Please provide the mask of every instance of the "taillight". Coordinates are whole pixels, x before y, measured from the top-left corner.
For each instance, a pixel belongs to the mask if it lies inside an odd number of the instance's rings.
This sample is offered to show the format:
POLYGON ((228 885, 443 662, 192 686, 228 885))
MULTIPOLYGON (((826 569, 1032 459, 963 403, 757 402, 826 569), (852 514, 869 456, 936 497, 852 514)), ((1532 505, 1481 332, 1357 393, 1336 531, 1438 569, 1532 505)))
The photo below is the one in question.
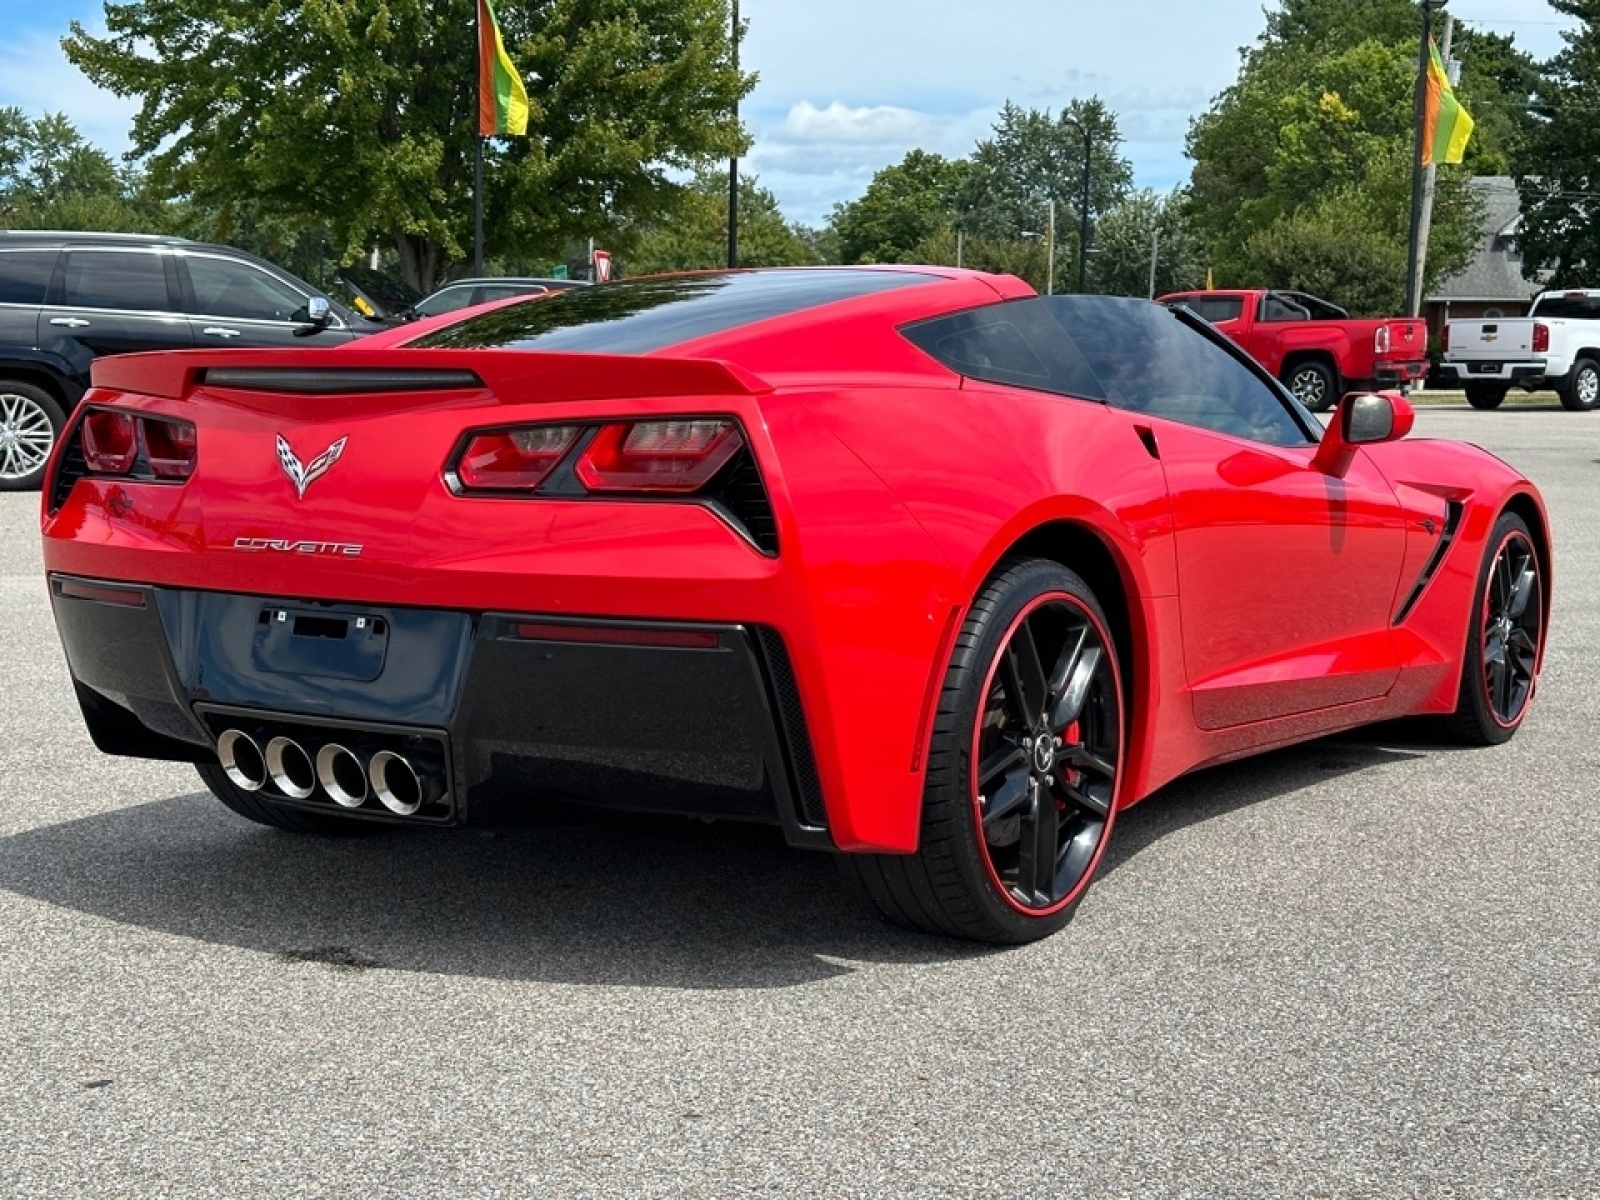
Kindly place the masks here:
POLYGON ((158 479, 186 479, 193 474, 197 457, 197 433, 195 425, 188 421, 147 418, 138 420, 147 463, 152 474, 158 479))
POLYGON ((121 411, 97 409, 86 414, 79 436, 85 466, 93 474, 125 476, 147 479, 182 480, 193 474, 197 455, 197 433, 193 422, 148 416, 121 411))
POLYGON ((537 426, 526 428, 482 433, 473 437, 459 457, 454 471, 462 485, 470 489, 532 490, 538 487, 562 460, 582 430, 580 426, 537 426))
POLYGON ((1441 326, 1440 343, 1441 352, 1447 352, 1449 348, 1450 328, 1448 322, 1441 326))
POLYGON ((1550 343, 1550 331, 1548 326, 1542 323, 1534 323, 1531 348, 1533 352, 1548 352, 1550 343))
POLYGON ((87 414, 82 426, 81 443, 85 462, 91 471, 102 474, 125 475, 132 471, 137 455, 138 446, 135 419, 127 413, 97 410, 87 414))
POLYGON ((716 419, 679 419, 605 425, 582 454, 574 470, 580 482, 590 491, 688 494, 702 488, 745 444, 736 422, 716 419))
POLYGON ((1391 330, 1387 324, 1380 324, 1377 328, 1374 335, 1374 353, 1380 355, 1388 353, 1391 347, 1391 330))

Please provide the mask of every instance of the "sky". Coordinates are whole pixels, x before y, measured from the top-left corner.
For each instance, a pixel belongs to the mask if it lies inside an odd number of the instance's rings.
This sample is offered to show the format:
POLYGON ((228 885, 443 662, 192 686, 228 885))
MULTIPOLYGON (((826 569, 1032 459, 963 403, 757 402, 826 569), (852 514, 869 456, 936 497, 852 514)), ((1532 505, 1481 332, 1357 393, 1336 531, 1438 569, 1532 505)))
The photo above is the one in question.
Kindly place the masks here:
MULTIPOLYGON (((774 193, 788 219, 815 226, 824 224, 835 204, 858 198, 875 172, 918 148, 960 158, 988 133, 1004 102, 1056 112, 1073 99, 1099 96, 1116 113, 1137 186, 1167 191, 1190 175, 1183 148, 1188 123, 1236 78, 1240 50, 1260 36, 1264 0, 740 0, 741 15, 749 24, 740 64, 760 77, 740 113, 755 142, 741 169, 774 193)), ((0 106, 18 105, 30 116, 63 111, 89 140, 116 155, 125 151, 135 104, 95 89, 62 56, 58 43, 73 18, 101 32, 103 7, 97 0, 0 0, 0 106)), ((1560 51, 1563 22, 1545 0, 1451 0, 1449 11, 1460 21, 1515 37, 1517 45, 1541 60, 1560 51)))

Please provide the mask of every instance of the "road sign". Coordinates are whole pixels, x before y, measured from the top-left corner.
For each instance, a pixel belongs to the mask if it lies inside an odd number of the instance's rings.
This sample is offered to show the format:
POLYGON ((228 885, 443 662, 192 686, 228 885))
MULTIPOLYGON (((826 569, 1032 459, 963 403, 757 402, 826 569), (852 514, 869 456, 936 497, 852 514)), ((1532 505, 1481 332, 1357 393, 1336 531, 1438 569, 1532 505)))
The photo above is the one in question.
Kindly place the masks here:
POLYGON ((611 264, 611 253, 597 248, 593 252, 594 282, 603 283, 609 281, 611 264))

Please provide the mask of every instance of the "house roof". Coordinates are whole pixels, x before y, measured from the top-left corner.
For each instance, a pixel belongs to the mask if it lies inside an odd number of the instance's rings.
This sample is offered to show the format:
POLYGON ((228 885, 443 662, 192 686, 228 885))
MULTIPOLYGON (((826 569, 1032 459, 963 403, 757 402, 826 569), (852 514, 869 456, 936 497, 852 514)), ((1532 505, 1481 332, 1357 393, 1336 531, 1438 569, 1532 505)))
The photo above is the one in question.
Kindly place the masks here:
POLYGON ((1514 180, 1504 176, 1480 176, 1470 179, 1469 185, 1483 201, 1485 211, 1482 237, 1476 253, 1463 270, 1440 282, 1425 297, 1425 302, 1528 302, 1539 289, 1539 285, 1524 278, 1522 272, 1523 259, 1513 240, 1520 223, 1520 199, 1514 180))

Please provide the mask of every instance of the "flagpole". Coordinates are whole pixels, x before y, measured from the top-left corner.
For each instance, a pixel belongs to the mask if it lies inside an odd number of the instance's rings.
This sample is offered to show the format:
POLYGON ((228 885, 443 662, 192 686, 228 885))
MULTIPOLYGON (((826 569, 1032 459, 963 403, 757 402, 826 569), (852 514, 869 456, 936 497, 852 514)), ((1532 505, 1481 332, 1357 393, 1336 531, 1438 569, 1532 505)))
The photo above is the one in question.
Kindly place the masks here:
POLYGON ((484 269, 484 207, 483 184, 483 151, 485 139, 480 135, 475 134, 473 139, 475 151, 474 158, 474 275, 482 277, 484 269))
POLYGON ((1414 130, 1415 140, 1412 168, 1412 190, 1408 246, 1405 300, 1407 315, 1415 317, 1420 310, 1421 281, 1418 272, 1419 245, 1421 241, 1424 180, 1423 156, 1426 112, 1427 80, 1430 66, 1431 18, 1434 9, 1443 7, 1445 0, 1421 0, 1421 34, 1418 71, 1414 102, 1414 130))
MULTIPOLYGON (((1437 163, 1431 160, 1424 169, 1423 195, 1419 233, 1416 244, 1413 248, 1413 273, 1417 281, 1416 302, 1409 315, 1415 317, 1419 315, 1424 283, 1428 244, 1431 231, 1431 219, 1436 196, 1437 163)), ((1454 16, 1446 14, 1441 50, 1441 57, 1448 72, 1453 39, 1454 16)))

